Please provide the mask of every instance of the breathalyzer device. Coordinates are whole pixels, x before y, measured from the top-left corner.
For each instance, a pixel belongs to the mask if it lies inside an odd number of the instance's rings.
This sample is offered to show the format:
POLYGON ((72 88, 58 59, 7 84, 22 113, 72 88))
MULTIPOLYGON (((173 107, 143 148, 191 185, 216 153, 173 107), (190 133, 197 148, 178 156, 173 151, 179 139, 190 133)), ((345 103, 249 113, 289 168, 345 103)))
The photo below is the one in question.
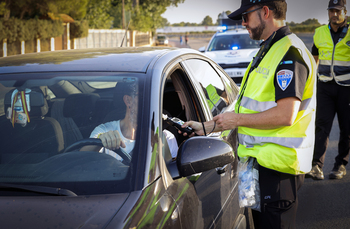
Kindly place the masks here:
POLYGON ((169 125, 174 126, 179 130, 188 134, 189 135, 193 133, 195 131, 190 127, 183 128, 181 127, 184 123, 184 121, 180 120, 181 119, 175 117, 171 118, 166 115, 162 114, 163 120, 165 120, 169 125))

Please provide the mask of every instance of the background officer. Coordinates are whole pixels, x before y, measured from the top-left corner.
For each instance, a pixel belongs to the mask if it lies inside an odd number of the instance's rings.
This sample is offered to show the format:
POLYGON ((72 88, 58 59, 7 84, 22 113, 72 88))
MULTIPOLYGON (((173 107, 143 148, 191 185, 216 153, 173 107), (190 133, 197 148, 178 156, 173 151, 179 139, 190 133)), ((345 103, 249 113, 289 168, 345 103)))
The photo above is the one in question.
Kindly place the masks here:
POLYGON ((346 9, 346 0, 330 0, 328 7, 329 23, 316 29, 314 37, 314 44, 312 48, 312 53, 318 65, 317 102, 315 144, 312 170, 307 175, 315 179, 324 179, 322 168, 324 164, 325 156, 334 117, 337 112, 340 131, 340 136, 338 146, 338 152, 333 169, 329 175, 329 179, 341 179, 346 173, 346 166, 349 160, 350 144, 350 103, 349 99, 350 95, 350 39, 349 24, 347 24, 346 9))
MULTIPOLYGON (((216 116, 210 121, 203 124, 206 132, 227 130, 238 128, 238 138, 239 144, 237 152, 239 157, 255 157, 259 165, 259 181, 261 201, 261 212, 253 210, 253 216, 255 228, 295 228, 295 222, 298 202, 297 197, 297 192, 304 180, 304 174, 310 171, 312 163, 312 156, 314 144, 314 128, 316 101, 314 94, 316 86, 316 64, 313 57, 304 44, 285 24, 287 5, 284 0, 262 0, 258 1, 242 0, 241 7, 228 16, 234 20, 242 19, 242 25, 246 27, 251 38, 255 40, 264 40, 259 51, 250 64, 241 84, 239 97, 236 104, 235 112, 226 112, 216 116)), ((182 125, 192 127, 198 135, 202 135, 204 131, 201 123, 190 121, 182 125)))

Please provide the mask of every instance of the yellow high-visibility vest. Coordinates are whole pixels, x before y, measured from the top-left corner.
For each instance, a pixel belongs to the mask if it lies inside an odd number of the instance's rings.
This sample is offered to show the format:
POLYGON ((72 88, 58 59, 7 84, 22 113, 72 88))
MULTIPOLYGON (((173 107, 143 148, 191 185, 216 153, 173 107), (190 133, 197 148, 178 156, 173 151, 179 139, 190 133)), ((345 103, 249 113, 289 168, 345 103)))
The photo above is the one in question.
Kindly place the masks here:
MULTIPOLYGON (((267 130, 244 127, 238 127, 238 134, 239 142, 238 153, 239 157, 245 157, 250 156, 256 158, 259 164, 264 167, 285 173, 294 174, 301 174, 311 171, 314 142, 316 97, 314 94, 316 87, 316 64, 313 57, 304 44, 296 35, 291 34, 274 43, 257 68, 250 73, 244 93, 242 97, 237 103, 235 109, 236 113, 250 114, 262 112, 277 106, 275 98, 275 87, 274 83, 276 69, 291 46, 295 47, 300 51, 301 55, 309 69, 309 74, 306 83, 299 111, 293 125, 267 130)), ((245 84, 251 64, 250 64, 241 85, 245 84)), ((242 85, 240 90, 244 90, 242 85)))
POLYGON ((218 115, 223 108, 224 107, 226 107, 226 102, 219 96, 215 87, 211 84, 209 84, 206 88, 207 94, 208 96, 207 101, 212 114, 218 115))
POLYGON ((320 27, 315 30, 314 41, 315 46, 318 48, 319 54, 318 58, 319 58, 318 76, 320 80, 325 82, 330 81, 334 78, 338 84, 346 86, 350 86, 350 33, 348 28, 345 37, 340 40, 335 46, 333 40, 331 36, 329 25, 325 25, 320 27))

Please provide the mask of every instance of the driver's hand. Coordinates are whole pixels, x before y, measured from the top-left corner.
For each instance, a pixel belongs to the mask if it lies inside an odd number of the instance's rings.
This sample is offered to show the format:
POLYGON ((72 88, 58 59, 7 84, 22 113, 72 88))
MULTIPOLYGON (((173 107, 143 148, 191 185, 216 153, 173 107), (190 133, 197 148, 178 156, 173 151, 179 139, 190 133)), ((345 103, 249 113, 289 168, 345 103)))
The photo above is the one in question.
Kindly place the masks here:
POLYGON ((119 147, 125 148, 126 146, 124 142, 122 140, 120 134, 117 130, 113 130, 115 131, 111 131, 104 133, 102 133, 99 137, 101 140, 104 147, 111 150, 115 150, 121 148, 119 147))

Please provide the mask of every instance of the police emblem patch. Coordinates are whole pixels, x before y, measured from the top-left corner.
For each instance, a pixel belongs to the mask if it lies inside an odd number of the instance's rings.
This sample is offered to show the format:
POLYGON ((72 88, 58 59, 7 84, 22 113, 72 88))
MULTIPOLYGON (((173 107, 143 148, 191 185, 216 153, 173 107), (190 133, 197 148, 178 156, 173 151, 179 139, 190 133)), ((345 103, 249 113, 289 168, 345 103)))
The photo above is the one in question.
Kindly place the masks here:
POLYGON ((293 71, 287 70, 280 70, 277 74, 277 81, 280 88, 284 91, 290 84, 293 78, 293 71))
POLYGON ((336 4, 338 3, 338 0, 334 0, 333 3, 336 4))

